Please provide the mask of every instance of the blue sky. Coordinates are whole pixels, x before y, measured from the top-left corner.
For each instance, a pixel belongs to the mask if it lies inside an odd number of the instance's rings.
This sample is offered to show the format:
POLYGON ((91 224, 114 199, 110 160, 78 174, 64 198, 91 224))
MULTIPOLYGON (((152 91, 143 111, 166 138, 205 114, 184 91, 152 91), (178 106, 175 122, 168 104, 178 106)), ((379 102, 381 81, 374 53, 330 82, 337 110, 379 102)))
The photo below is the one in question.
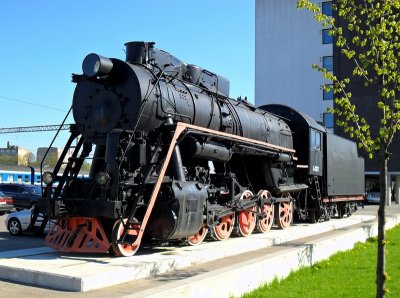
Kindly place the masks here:
MULTIPOLYGON (((0 0, 0 35, 1 39, 0 54, 0 127, 11 127, 52 124, 60 124, 71 104, 74 85, 71 81, 71 73, 81 73, 81 62, 88 53, 94 52, 109 57, 124 59, 124 43, 128 41, 155 41, 157 47, 166 51, 188 63, 195 64, 228 78, 231 82, 230 97, 247 96, 250 101, 254 103, 254 75, 255 17, 253 0, 205 0, 201 1, 165 0, 142 1, 136 0, 117 0, 113 1, 97 0, 0 0)), ((5 147, 7 142, 27 148, 36 153, 36 148, 49 145, 54 132, 46 133, 36 133, 0 134, 0 147, 5 147)), ((69 135, 64 132, 55 145, 62 147, 69 135)))

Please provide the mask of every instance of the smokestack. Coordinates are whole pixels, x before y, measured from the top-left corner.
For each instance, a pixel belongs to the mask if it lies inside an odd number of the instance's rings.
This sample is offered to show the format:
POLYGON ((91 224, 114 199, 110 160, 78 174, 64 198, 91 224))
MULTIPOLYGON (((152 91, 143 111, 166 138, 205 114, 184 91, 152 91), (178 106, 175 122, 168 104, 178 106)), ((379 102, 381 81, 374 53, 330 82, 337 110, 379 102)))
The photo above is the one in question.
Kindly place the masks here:
POLYGON ((134 63, 145 64, 147 63, 148 55, 148 50, 152 48, 154 48, 153 47, 155 43, 153 42, 133 41, 135 42, 129 42, 125 43, 126 51, 126 62, 130 62, 134 63))

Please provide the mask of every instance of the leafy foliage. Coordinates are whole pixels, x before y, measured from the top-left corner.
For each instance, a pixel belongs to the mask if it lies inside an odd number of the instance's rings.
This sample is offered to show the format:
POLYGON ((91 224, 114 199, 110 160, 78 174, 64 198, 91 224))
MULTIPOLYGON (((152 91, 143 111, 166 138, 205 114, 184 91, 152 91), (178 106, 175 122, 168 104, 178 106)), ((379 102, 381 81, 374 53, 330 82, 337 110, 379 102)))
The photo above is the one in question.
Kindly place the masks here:
POLYGON ((399 96, 400 88, 399 54, 400 44, 399 40, 400 30, 400 0, 383 1, 379 0, 338 0, 332 6, 343 26, 339 26, 335 18, 323 14, 316 4, 306 0, 299 0, 297 4, 298 8, 306 9, 313 12, 315 20, 321 23, 323 27, 331 28, 329 34, 335 37, 336 45, 344 56, 354 65, 352 73, 353 77, 362 79, 365 87, 375 86, 376 94, 380 99, 377 103, 377 109, 380 115, 380 123, 378 131, 372 133, 370 125, 364 117, 360 117, 352 100, 352 93, 347 91, 347 87, 350 82, 350 78, 341 79, 315 63, 313 67, 322 73, 325 78, 332 81, 332 85, 323 86, 324 90, 330 91, 332 87, 335 95, 335 106, 328 111, 337 115, 336 124, 344 128, 351 138, 356 138, 360 146, 368 152, 370 157, 383 146, 386 151, 400 127, 400 100, 399 96), (345 34, 349 31, 353 34, 345 34))
POLYGON ((332 6, 338 19, 333 18, 323 14, 317 5, 306 0, 298 0, 297 5, 300 9, 306 9, 313 12, 315 19, 325 27, 330 26, 329 33, 335 37, 337 47, 341 53, 353 66, 352 79, 363 82, 370 94, 376 92, 372 98, 376 99, 379 118, 379 123, 375 132, 365 119, 357 111, 357 107, 348 88, 350 78, 339 78, 318 65, 313 65, 326 78, 332 81, 332 87, 323 87, 327 91, 332 88, 335 95, 335 105, 330 111, 338 116, 336 120, 337 125, 342 126, 351 138, 356 138, 360 147, 364 148, 371 158, 377 151, 380 168, 380 203, 378 213, 378 248, 376 284, 377 288, 376 297, 383 297, 387 291, 385 284, 387 277, 385 270, 385 207, 387 200, 387 178, 389 154, 388 149, 400 127, 400 73, 399 69, 400 47, 399 39, 400 31, 400 0, 336 0, 332 6))
POLYGON ((7 165, 16 165, 18 163, 17 156, 18 155, 4 155, 0 156, 0 164, 7 165))
POLYGON ((0 156, 0 164, 7 165, 27 165, 29 162, 29 152, 28 152, 24 154, 9 154, 11 155, 4 154, 0 156))

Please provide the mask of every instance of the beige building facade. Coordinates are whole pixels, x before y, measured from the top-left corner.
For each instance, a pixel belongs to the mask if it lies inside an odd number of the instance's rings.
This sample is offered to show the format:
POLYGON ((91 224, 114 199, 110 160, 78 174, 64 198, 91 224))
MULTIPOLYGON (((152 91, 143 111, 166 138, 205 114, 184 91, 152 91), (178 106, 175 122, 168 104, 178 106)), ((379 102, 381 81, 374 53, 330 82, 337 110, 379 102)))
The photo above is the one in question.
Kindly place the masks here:
POLYGON ((31 154, 30 150, 20 147, 21 146, 11 145, 8 141, 7 143, 7 147, 3 148, 0 148, 0 163, 2 164, 15 165, 24 165, 24 166, 28 165, 29 159, 29 158, 31 154))

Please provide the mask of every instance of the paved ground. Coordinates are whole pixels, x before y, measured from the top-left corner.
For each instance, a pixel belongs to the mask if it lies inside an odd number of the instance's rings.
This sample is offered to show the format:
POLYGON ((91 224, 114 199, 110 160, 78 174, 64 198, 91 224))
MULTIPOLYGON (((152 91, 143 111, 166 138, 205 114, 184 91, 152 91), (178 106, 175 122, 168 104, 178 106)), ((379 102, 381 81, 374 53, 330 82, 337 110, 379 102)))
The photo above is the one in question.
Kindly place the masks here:
MULTIPOLYGON (((131 295, 136 292, 149 286, 150 281, 144 280, 114 286, 99 290, 82 293, 59 291, 47 289, 0 281, 0 288, 1 286, 0 296, 7 297, 19 297, 22 295, 28 295, 32 297, 68 297, 72 295, 79 297, 122 297, 131 295)), ((21 249, 39 247, 43 245, 43 238, 37 238, 29 236, 14 237, 8 234, 5 228, 4 223, 5 216, 0 216, 0 250, 5 251, 15 249, 21 249)), ((231 263, 235 261, 231 258, 227 258, 216 262, 211 262, 186 270, 182 270, 161 276, 157 281, 159 285, 168 284, 170 280, 184 280, 200 272, 206 272, 215 269, 216 266, 223 266, 224 262, 231 263)), ((357 213, 375 215, 377 212, 377 206, 367 206, 363 209, 357 213)), ((273 253, 283 248, 281 247, 271 247, 266 250, 257 252, 259 254, 273 253)), ((400 212, 400 205, 393 205, 386 210, 388 214, 400 212)), ((244 258, 243 254, 234 258, 244 258)), ((251 256, 255 256, 254 251, 251 256)))
MULTIPOLYGON (((32 248, 40 247, 44 246, 44 237, 36 237, 33 235, 25 234, 17 237, 10 235, 5 226, 5 220, 8 215, 0 216, 0 252, 5 251, 32 248)), ((0 294, 1 297, 1 291, 0 294)))

